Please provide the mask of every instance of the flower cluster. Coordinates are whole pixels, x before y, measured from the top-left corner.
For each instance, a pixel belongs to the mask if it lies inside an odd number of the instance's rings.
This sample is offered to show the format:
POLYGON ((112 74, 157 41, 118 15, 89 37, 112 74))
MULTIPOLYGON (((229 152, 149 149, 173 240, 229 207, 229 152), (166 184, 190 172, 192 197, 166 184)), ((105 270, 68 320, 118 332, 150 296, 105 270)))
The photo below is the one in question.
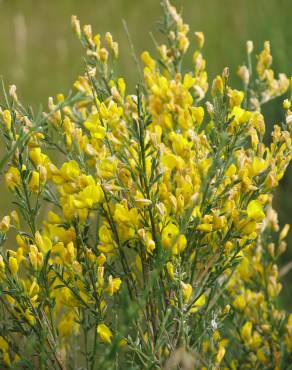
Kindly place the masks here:
POLYGON ((144 79, 133 94, 129 93, 124 79, 116 75, 114 67, 119 53, 118 45, 110 33, 94 35, 89 24, 82 28, 76 16, 72 17, 73 29, 86 51, 86 72, 74 83, 75 93, 65 97, 62 93, 49 100, 47 112, 35 115, 20 104, 13 85, 1 110, 2 132, 8 154, 1 161, 6 184, 13 196, 15 208, 0 221, 0 360, 1 368, 78 369, 164 368, 232 369, 269 368, 286 369, 292 360, 292 316, 279 308, 277 297, 281 289, 276 259, 286 250, 285 238, 289 230, 288 224, 280 232, 276 213, 272 207, 272 193, 282 178, 292 157, 290 98, 285 100, 286 122, 274 126, 269 145, 265 144, 265 119, 260 107, 273 98, 292 90, 292 82, 282 73, 277 80, 271 67, 272 59, 268 41, 256 61, 252 58, 253 44, 247 42, 247 64, 239 67, 238 73, 243 82, 243 92, 229 87, 229 72, 227 68, 208 85, 206 63, 203 57, 204 34, 195 32, 196 49, 192 50, 193 68, 187 72, 183 72, 183 62, 190 48, 189 29, 176 9, 163 0, 164 18, 161 25, 167 44, 157 45, 157 58, 146 51, 140 56, 144 66, 144 79))

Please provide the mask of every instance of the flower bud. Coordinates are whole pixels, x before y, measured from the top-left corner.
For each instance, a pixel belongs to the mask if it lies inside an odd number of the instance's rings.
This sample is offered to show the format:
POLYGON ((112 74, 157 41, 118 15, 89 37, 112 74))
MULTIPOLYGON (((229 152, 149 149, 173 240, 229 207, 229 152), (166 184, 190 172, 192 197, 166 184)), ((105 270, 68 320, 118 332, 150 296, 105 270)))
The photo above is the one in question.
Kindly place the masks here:
POLYGON ((291 102, 287 99, 286 98, 283 102, 283 108, 287 110, 290 109, 291 105, 291 102))
POLYGON ((185 303, 189 303, 187 302, 189 301, 192 294, 192 290, 193 290, 191 285, 189 284, 187 284, 181 281, 181 284, 182 292, 185 303))
POLYGON ((111 343, 112 333, 110 329, 104 324, 99 324, 97 327, 97 332, 102 342, 107 343, 111 343))
POLYGON ((18 271, 19 266, 18 265, 17 259, 14 257, 10 256, 8 261, 9 269, 12 275, 15 276, 16 276, 16 275, 18 271))
POLYGON ((248 42, 247 40, 246 46, 247 54, 250 55, 253 51, 254 45, 253 47, 253 42, 249 40, 248 42))
POLYGON ((4 233, 8 232, 8 231, 10 227, 10 222, 11 220, 9 215, 5 216, 4 216, 2 220, 0 222, 0 231, 4 233))
POLYGON ((79 38, 81 37, 81 33, 80 22, 77 17, 76 15, 72 15, 71 20, 71 24, 73 31, 77 36, 79 38))
POLYGON ((203 48, 205 42, 205 38, 203 32, 195 32, 195 36, 197 44, 200 49, 203 48))
POLYGON ((3 119, 7 130, 10 131, 11 129, 11 124, 12 120, 10 111, 8 110, 4 110, 3 115, 3 119))
POLYGON ((224 87, 222 77, 218 75, 213 81, 212 85, 212 89, 211 92, 213 97, 217 96, 218 95, 222 95, 224 87))
POLYGON ((18 100, 18 98, 16 92, 16 86, 14 85, 10 85, 9 88, 9 94, 16 103, 18 100))
POLYGON ((28 185, 31 192, 36 193, 39 191, 40 183, 40 179, 39 172, 33 171, 31 175, 31 177, 28 185))

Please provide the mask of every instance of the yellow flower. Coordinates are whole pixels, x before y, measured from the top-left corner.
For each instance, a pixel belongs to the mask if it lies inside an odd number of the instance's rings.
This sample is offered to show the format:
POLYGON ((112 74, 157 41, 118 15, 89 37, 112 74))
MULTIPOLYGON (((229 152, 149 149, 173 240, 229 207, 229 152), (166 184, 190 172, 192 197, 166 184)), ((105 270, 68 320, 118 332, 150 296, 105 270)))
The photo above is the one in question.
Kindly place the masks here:
POLYGON ((252 338, 252 330, 253 326, 251 322, 249 321, 247 321, 243 326, 240 331, 241 336, 245 343, 249 344, 252 338))
POLYGON ((212 225, 207 223, 205 223, 198 225, 197 228, 198 231, 209 232, 211 232, 213 230, 213 226, 212 225))
POLYGON ((29 259, 32 266, 35 270, 41 269, 43 262, 43 254, 37 250, 39 249, 34 245, 32 245, 30 246, 29 259))
POLYGON ((70 338, 73 332, 75 321, 75 315, 73 311, 69 311, 69 312, 63 315, 60 322, 58 326, 58 332, 60 333, 61 337, 70 338))
POLYGON ((235 105, 231 112, 230 117, 234 117, 234 122, 238 124, 241 124, 247 122, 251 119, 252 115, 252 113, 241 108, 235 105))
POLYGON ((290 109, 291 105, 291 102, 287 99, 286 98, 283 102, 283 108, 287 110, 290 109))
POLYGON ((162 245, 165 249, 169 249, 169 248, 173 247, 174 242, 178 235, 179 235, 179 231, 178 227, 174 224, 173 223, 169 223, 162 231, 161 241, 162 245))
POLYGON ((195 36, 197 44, 200 49, 203 48, 205 40, 205 38, 203 32, 195 32, 195 36))
POLYGON ((174 278, 174 267, 172 263, 171 262, 167 262, 166 267, 168 274, 171 280, 175 279, 174 278))
POLYGON ((253 158, 252 167, 252 171, 251 175, 254 176, 255 176, 266 170, 268 166, 269 162, 263 159, 264 158, 255 157, 253 158))
POLYGON ((190 89, 195 83, 196 81, 197 80, 190 75, 191 74, 186 73, 184 77, 183 84, 186 89, 190 89))
POLYGON ((232 303, 235 308, 241 311, 243 311, 246 305, 246 301, 244 297, 244 295, 239 295, 234 299, 233 303, 232 303))
POLYGON ((103 253, 110 253, 113 251, 114 247, 112 239, 112 235, 109 227, 104 224, 99 228, 99 237, 100 243, 98 246, 98 250, 103 253))
POLYGON ((53 211, 49 211, 48 214, 48 221, 52 224, 61 224, 62 222, 62 218, 54 212, 53 211))
POLYGON ((187 284, 181 281, 181 284, 182 292, 185 303, 189 303, 187 302, 189 301, 192 294, 192 292, 193 290, 191 285, 189 284, 187 284))
POLYGON ((8 262, 9 267, 10 271, 13 276, 17 276, 16 275, 18 271, 18 267, 19 269, 18 263, 16 258, 12 256, 10 256, 8 262))
POLYGON ((171 170, 175 168, 180 169, 183 167, 184 163, 183 159, 181 157, 177 156, 170 152, 166 152, 166 150, 163 155, 162 162, 163 165, 170 170, 171 170))
POLYGON ((226 351, 225 347, 223 345, 219 345, 219 349, 216 356, 216 363, 217 365, 221 363, 225 355, 226 351))
POLYGON ((138 232, 138 233, 141 237, 145 244, 146 248, 148 254, 152 255, 154 250, 156 249, 155 243, 152 238, 152 234, 149 232, 145 232, 145 229, 140 229, 138 232))
POLYGON ((139 254, 137 254, 135 259, 135 263, 138 271, 141 272, 143 271, 142 263, 141 256, 140 258, 139 254))
POLYGON ((136 208, 131 208, 130 210, 123 204, 117 204, 115 209, 114 216, 114 220, 119 224, 124 224, 131 227, 137 227, 138 225, 139 220, 138 211, 136 208))
POLYGON ((114 278, 110 275, 108 280, 108 284, 107 291, 110 296, 111 296, 117 292, 119 290, 122 283, 121 279, 119 278, 114 278))
POLYGON ((290 226, 289 224, 285 224, 285 225, 281 231, 279 236, 279 240, 281 241, 285 239, 288 234, 289 230, 290 230, 290 226))
POLYGON ((265 352, 262 348, 261 348, 257 350, 256 354, 257 358, 261 363, 266 364, 268 360, 268 359, 265 352))
POLYGON ((13 223, 17 229, 20 228, 20 221, 19 216, 16 210, 14 210, 10 213, 12 220, 13 223))
POLYGON ((119 348, 123 348, 124 347, 128 344, 128 342, 126 338, 121 338, 118 343, 119 348))
POLYGON ((11 124, 12 120, 10 111, 8 110, 4 110, 3 115, 3 119, 6 127, 9 132, 11 129, 11 124))
POLYGON ((179 32, 177 37, 179 42, 179 49, 182 53, 186 53, 187 50, 189 46, 189 40, 185 35, 184 33, 180 32, 179 32))
POLYGON ((218 75, 213 81, 212 88, 212 96, 221 95, 223 94, 223 91, 224 87, 222 77, 218 75))
POLYGON ((7 341, 1 336, 0 337, 0 347, 3 352, 4 352, 8 351, 9 347, 9 345, 7 341))
POLYGON ((176 225, 172 224, 174 223, 169 223, 162 231, 161 241, 162 245, 165 249, 171 249, 173 254, 176 255, 183 252, 187 244, 187 240, 184 234, 179 234, 179 230, 176 225))
POLYGON ((265 214, 263 211, 262 205, 260 201, 256 200, 253 200, 249 202, 247 208, 247 213, 248 217, 255 220, 256 221, 261 221, 265 218, 265 214))
POLYGON ((245 220, 243 220, 242 223, 238 224, 240 225, 240 230, 243 235, 250 235, 256 231, 256 227, 257 225, 255 220, 248 221, 248 222, 245 220))
POLYGON ((31 175, 31 177, 29 183, 29 188, 31 191, 32 192, 37 193, 39 191, 40 183, 40 179, 39 172, 33 171, 31 175))
POLYGON ((235 164, 231 164, 227 169, 225 173, 226 178, 227 177, 231 177, 235 175, 237 171, 237 166, 236 168, 235 164))
POLYGON ((172 253, 175 255, 182 253, 186 247, 187 243, 187 240, 185 236, 186 235, 180 234, 177 239, 172 248, 172 253))
POLYGON ((86 187, 78 194, 77 199, 74 200, 74 206, 79 209, 86 208, 91 208, 98 203, 103 200, 103 193, 101 187, 98 185, 90 185, 86 187))
POLYGON ((88 117, 86 121, 84 122, 84 126, 89 130, 92 137, 96 139, 100 140, 104 138, 106 134, 106 128, 101 124, 100 119, 98 114, 92 114, 92 115, 88 117))
POLYGON ((213 224, 214 229, 216 230, 223 229, 227 224, 227 220, 225 216, 220 216, 214 215, 213 224))
POLYGON ((10 223, 11 219, 9 215, 5 216, 4 216, 2 220, 0 222, 0 231, 4 233, 5 233, 9 230, 10 226, 10 223))
POLYGON ((107 343, 111 343, 111 339, 113 334, 112 333, 110 329, 104 324, 99 324, 97 327, 97 332, 102 342, 107 343))
POLYGON ((63 164, 60 171, 60 174, 65 181, 73 181, 78 177, 80 173, 80 169, 78 164, 76 161, 72 160, 70 160, 70 161, 63 164))
POLYGON ((114 177, 117 170, 117 162, 111 158, 112 159, 104 159, 100 161, 98 171, 100 176, 105 179, 109 179, 114 177))
POLYGON ((49 160, 47 156, 41 152, 41 148, 39 147, 35 147, 37 148, 32 148, 29 153, 29 156, 31 160, 34 164, 36 166, 43 165, 47 165, 49 164, 49 160))
POLYGON ((37 246, 43 253, 47 253, 48 251, 52 249, 52 243, 50 239, 46 236, 42 236, 38 230, 35 235, 35 242, 37 246))
POLYGON ((5 175, 5 181, 8 188, 12 188, 12 189, 20 184, 20 175, 19 170, 15 167, 10 167, 6 174, 5 175))
POLYGON ((262 342, 262 338, 260 334, 256 331, 254 331, 252 337, 251 342, 250 344, 251 348, 256 349, 260 346, 262 342))
POLYGON ((201 124, 203 122, 204 116, 204 111, 203 107, 194 107, 192 110, 192 114, 195 119, 195 120, 197 124, 201 124))
POLYGON ((193 304, 190 310, 190 313, 196 313, 201 307, 205 305, 206 301, 206 297, 205 294, 202 294, 193 304))
POLYGON ((96 258, 97 265, 99 266, 103 266, 105 264, 106 260, 106 256, 102 253, 96 258))
POLYGON ((5 265, 2 255, 0 255, 0 281, 4 278, 5 270, 5 265))
POLYGON ((231 109, 236 106, 240 106, 242 102, 244 97, 244 93, 242 91, 234 90, 230 89, 228 93, 229 98, 229 102, 230 106, 231 109))
POLYGON ((148 51, 144 51, 141 55, 141 59, 146 66, 149 67, 150 70, 154 71, 156 67, 156 64, 152 57, 150 55, 148 51))

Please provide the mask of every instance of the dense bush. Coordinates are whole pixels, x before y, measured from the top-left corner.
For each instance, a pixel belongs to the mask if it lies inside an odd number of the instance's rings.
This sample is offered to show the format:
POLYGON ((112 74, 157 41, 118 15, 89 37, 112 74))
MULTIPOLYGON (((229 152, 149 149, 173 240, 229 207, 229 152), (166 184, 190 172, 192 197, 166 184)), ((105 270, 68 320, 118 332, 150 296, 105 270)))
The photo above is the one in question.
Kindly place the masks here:
POLYGON ((6 183, 12 194, 15 209, 1 220, 0 290, 0 368, 49 369, 288 369, 292 361, 292 315, 280 310, 277 300, 281 287, 278 277, 277 259, 285 250, 288 225, 279 231, 276 212, 272 207, 272 192, 284 174, 292 154, 290 100, 284 100, 283 107, 286 111, 286 122, 274 126, 270 144, 264 144, 265 122, 260 106, 291 89, 291 81, 282 73, 277 80, 271 67, 272 59, 268 41, 255 61, 252 41, 247 43, 247 63, 237 70, 243 84, 243 91, 234 90, 228 84, 228 68, 213 80, 209 95, 205 60, 202 55, 204 36, 200 31, 195 33, 197 48, 193 53, 193 71, 183 72, 183 61, 189 49, 188 27, 174 8, 165 0, 162 4, 164 15, 159 26, 167 42, 159 46, 154 39, 158 55, 155 59, 146 51, 140 56, 145 66, 143 78, 132 44, 131 49, 137 64, 137 76, 140 80, 134 94, 127 95, 125 81, 114 74, 119 47, 110 34, 93 36, 90 26, 81 27, 76 17, 72 17, 73 28, 86 50, 86 73, 73 84, 77 92, 65 98, 62 94, 49 99, 48 112, 35 114, 22 106, 17 97, 15 87, 11 86, 2 111, 2 130, 7 152, 1 163, 6 183))

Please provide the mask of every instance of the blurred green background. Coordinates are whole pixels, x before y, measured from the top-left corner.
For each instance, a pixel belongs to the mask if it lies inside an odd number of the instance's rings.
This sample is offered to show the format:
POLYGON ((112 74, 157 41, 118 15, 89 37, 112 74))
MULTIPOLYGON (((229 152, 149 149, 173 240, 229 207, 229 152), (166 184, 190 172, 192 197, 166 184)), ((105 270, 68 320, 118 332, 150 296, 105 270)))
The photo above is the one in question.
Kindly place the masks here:
MULTIPOLYGON (((70 89, 75 79, 83 70, 83 50, 71 31, 70 20, 71 14, 77 14, 83 24, 92 23, 95 32, 103 33, 109 30, 120 44, 120 74, 125 76, 130 86, 134 87, 136 75, 136 68, 130 54, 127 38, 122 23, 122 19, 126 20, 137 54, 146 49, 155 50, 148 32, 157 30, 157 21, 161 13, 159 0, 5 0, 0 0, 0 73, 4 78, 6 84, 17 84, 19 98, 27 105, 31 105, 36 108, 41 104, 46 105, 47 97, 62 92, 66 94, 70 89)), ((173 2, 178 8, 183 10, 185 20, 190 24, 192 31, 204 31, 206 38, 204 54, 206 58, 210 79, 222 71, 225 66, 229 66, 231 71, 235 76, 236 67, 245 60, 245 41, 249 39, 254 41, 256 52, 267 38, 271 43, 275 70, 292 75, 292 0, 178 0, 173 2)), ((292 168, 290 168, 276 196, 276 202, 281 224, 292 223, 292 168)), ((282 112, 275 103, 279 105, 281 99, 268 105, 265 109, 268 114, 267 123, 271 129, 271 124, 283 120, 282 112)), ((285 276, 283 302, 287 308, 292 309, 292 299, 289 293, 292 287, 292 271, 285 276)), ((292 260, 292 244, 291 231, 288 251, 282 260, 282 266, 292 260)), ((235 86, 240 87, 236 76, 233 81, 235 86)), ((2 211, 5 207, 5 201, 2 201, 2 211)))

